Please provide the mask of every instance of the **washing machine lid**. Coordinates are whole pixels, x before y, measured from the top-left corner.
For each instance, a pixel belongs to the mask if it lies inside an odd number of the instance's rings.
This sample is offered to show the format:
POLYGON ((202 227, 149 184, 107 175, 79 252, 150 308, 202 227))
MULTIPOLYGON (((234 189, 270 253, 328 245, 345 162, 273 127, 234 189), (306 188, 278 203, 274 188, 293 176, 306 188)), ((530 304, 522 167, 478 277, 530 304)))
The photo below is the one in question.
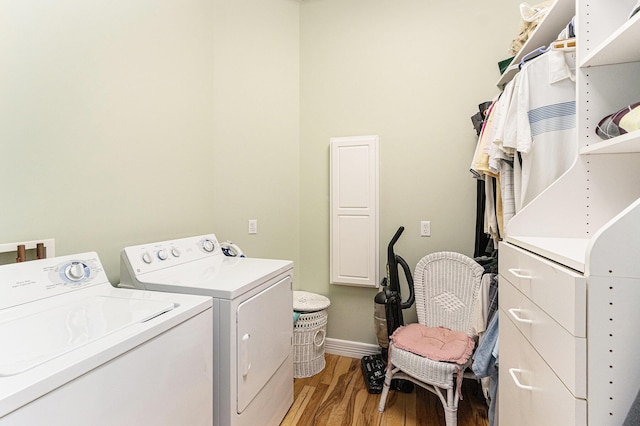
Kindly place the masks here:
POLYGON ((0 311, 1 342, 0 363, 3 376, 0 376, 0 418, 94 369, 107 364, 111 360, 128 352, 205 311, 212 308, 212 299, 209 297, 114 288, 110 284, 93 287, 0 311), (84 327, 87 332, 79 342, 65 342, 59 329, 73 325, 76 334, 66 334, 76 336, 84 327), (73 321, 78 309, 92 312, 101 306, 105 308, 106 317, 103 322, 98 315, 77 315, 83 320, 73 321), (57 333, 55 339, 40 341, 45 333, 39 334, 32 330, 37 327, 51 334, 57 333), (19 342, 28 337, 18 334, 30 329, 17 321, 31 321, 31 333, 26 343, 19 342), (24 355, 30 362, 21 364, 18 358, 24 355), (104 296, 108 300, 96 298, 92 296, 104 296), (11 339, 12 343, 4 345, 7 339, 11 339), (14 345, 10 353, 4 351, 14 345), (30 348, 31 344, 36 344, 36 349, 30 348), (15 332, 9 329, 16 326, 15 332))
POLYGON ((40 397, 127 352, 205 311, 212 308, 212 299, 208 297, 114 288, 107 280, 96 252, 84 253, 0 266, 0 295, 3 299, 0 307, 0 418, 40 397), (77 280, 71 283, 62 276, 70 265, 79 267, 71 276, 76 277, 75 272, 81 273, 77 280))
POLYGON ((212 257, 136 275, 135 279, 146 289, 151 290, 206 295, 222 299, 234 299, 261 284, 293 268, 293 261, 284 260, 230 257, 224 256, 220 257, 212 257))
POLYGON ((25 311, 22 315, 0 322, 0 341, 3 347, 0 353, 0 378, 21 373, 87 344, 94 342, 112 333, 137 323, 141 323, 173 309, 175 304, 169 302, 104 296, 95 296, 38 312, 25 311))

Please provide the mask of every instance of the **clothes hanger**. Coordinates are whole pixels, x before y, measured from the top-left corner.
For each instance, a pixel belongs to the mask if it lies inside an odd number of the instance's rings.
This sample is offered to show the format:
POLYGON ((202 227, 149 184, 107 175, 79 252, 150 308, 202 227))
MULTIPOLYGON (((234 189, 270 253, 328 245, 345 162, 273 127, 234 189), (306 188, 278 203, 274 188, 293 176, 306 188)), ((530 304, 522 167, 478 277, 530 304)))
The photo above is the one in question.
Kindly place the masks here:
POLYGON ((553 42, 548 46, 542 46, 528 53, 523 56, 520 62, 519 66, 520 70, 525 63, 525 62, 534 58, 551 50, 557 50, 570 52, 571 51, 575 51, 577 45, 575 36, 574 38, 562 39, 557 40, 553 42))
POLYGON ((554 50, 569 51, 575 51, 577 45, 575 36, 574 38, 570 38, 558 40, 554 41, 550 46, 550 49, 554 50))
POLYGON ((540 55, 549 51, 549 48, 545 46, 542 46, 524 55, 521 60, 519 66, 520 70, 525 63, 525 62, 534 58, 540 55))

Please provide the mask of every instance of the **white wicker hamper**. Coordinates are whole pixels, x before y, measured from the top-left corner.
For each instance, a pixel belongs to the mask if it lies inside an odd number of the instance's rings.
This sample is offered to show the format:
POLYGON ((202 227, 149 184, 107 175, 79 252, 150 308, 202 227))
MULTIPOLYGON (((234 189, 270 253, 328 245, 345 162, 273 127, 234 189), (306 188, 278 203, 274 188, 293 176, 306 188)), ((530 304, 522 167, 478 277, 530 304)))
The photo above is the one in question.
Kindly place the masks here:
POLYGON ((312 376, 323 370, 325 366, 324 347, 328 317, 327 309, 330 304, 329 299, 324 296, 302 291, 294 291, 294 297, 293 306, 295 311, 301 313, 298 319, 294 324, 293 341, 294 359, 294 378, 303 378, 312 376))

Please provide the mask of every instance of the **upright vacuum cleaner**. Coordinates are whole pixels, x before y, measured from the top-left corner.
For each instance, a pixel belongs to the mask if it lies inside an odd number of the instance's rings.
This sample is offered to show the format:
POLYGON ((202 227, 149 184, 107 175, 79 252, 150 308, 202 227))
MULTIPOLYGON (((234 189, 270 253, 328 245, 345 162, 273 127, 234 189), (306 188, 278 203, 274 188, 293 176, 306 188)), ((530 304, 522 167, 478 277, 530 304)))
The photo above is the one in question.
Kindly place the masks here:
MULTIPOLYGON (((389 338, 398 327, 404 325, 402 310, 411 307, 415 301, 413 280, 409 266, 403 258, 395 254, 393 247, 404 230, 402 226, 398 229, 388 245, 387 277, 383 278, 381 285, 382 290, 374 298, 374 320, 378 342, 381 349, 381 354, 364 356, 361 360, 361 365, 365 382, 369 393, 376 394, 381 392, 383 387, 388 354, 389 338), (406 301, 402 301, 398 269, 399 265, 403 270, 409 291, 409 296, 406 301)), ((413 391, 413 383, 403 380, 392 380, 392 388, 406 393, 413 391)))

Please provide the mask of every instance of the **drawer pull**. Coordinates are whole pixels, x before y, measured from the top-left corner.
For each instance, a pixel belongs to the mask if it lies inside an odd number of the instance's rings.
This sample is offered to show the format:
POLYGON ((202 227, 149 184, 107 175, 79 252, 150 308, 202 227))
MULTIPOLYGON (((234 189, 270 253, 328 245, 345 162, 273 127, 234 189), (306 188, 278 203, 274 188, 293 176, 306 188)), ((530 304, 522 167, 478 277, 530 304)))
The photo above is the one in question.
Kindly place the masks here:
POLYGON ((511 368, 508 370, 513 380, 517 387, 518 387, 525 390, 533 390, 533 386, 524 385, 520 383, 516 376, 516 372, 520 373, 520 372, 524 371, 522 370, 514 368, 511 368))
POLYGON ((508 309, 508 311, 514 319, 518 322, 530 324, 533 323, 533 320, 524 318, 519 315, 524 310, 515 308, 510 308, 512 309, 508 309))
POLYGON ((533 277, 530 275, 523 275, 522 272, 523 272, 521 269, 511 268, 507 270, 517 278, 522 279, 530 279, 533 277))

